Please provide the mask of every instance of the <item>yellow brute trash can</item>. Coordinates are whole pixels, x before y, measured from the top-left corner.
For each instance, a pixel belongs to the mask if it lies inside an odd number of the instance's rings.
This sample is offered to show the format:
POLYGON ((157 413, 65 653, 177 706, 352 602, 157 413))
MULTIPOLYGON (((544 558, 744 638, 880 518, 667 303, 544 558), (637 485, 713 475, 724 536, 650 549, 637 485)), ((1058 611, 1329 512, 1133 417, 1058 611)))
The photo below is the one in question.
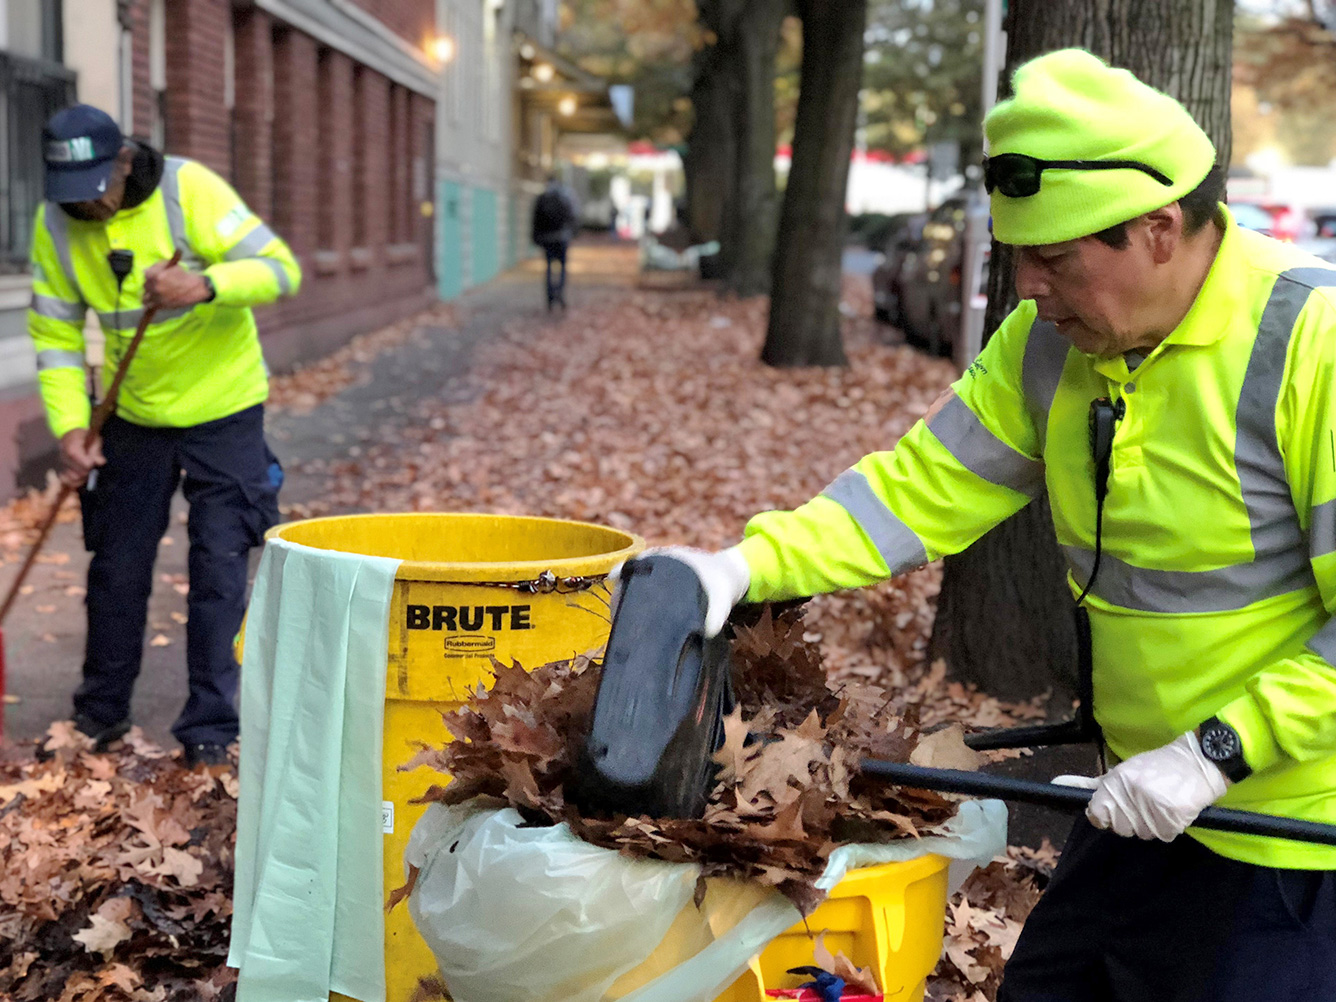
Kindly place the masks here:
MULTIPOLYGON (((493 657, 507 664, 514 660, 529 668, 593 650, 605 644, 610 628, 608 570, 643 549, 643 541, 635 535, 592 524, 532 517, 440 513, 355 515, 314 519, 279 525, 267 535, 311 547, 401 560, 392 592, 383 747, 383 812, 385 895, 404 883, 402 860, 410 832, 427 806, 409 804, 441 777, 427 770, 397 771, 425 745, 440 746, 451 740, 440 717, 466 700, 470 691, 491 680, 493 657)), ((385 918, 387 1002, 410 1002, 421 978, 436 974, 436 960, 415 930, 407 909, 399 906, 385 918)))

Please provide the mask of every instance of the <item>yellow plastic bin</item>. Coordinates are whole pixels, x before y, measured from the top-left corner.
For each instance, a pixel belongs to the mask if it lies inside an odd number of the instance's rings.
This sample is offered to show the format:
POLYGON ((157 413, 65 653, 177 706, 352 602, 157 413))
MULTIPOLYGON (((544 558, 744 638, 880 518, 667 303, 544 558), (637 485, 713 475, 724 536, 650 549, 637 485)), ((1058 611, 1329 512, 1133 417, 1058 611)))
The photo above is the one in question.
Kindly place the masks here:
POLYGON ((767 989, 794 987, 808 979, 786 973, 790 968, 813 965, 814 936, 825 931, 824 944, 832 954, 843 952, 856 966, 871 968, 877 975, 887 1002, 922 1002, 927 981, 941 954, 944 934, 949 859, 929 854, 907 862, 885 864, 851 871, 810 916, 773 940, 748 971, 716 1002, 765 1002, 767 989))
MULTIPOLYGON (((815 937, 824 932, 824 944, 831 954, 843 953, 858 967, 875 971, 887 1002, 922 1002, 928 979, 942 953, 950 860, 934 854, 907 861, 866 867, 850 871, 813 913, 772 940, 742 975, 714 1002, 770 1002, 766 990, 794 988, 810 979, 787 973, 790 968, 814 965, 815 937)), ((615 982, 607 995, 613 999, 623 998, 690 957, 737 924, 770 890, 760 885, 710 877, 701 909, 689 903, 649 959, 615 982)))
MULTIPOLYGON (((383 747, 383 807, 385 895, 403 883, 403 855, 411 830, 427 806, 410 804, 441 776, 428 770, 398 771, 424 744, 439 746, 451 740, 440 715, 457 707, 478 684, 490 682, 493 657, 507 664, 514 660, 529 668, 596 649, 606 642, 610 628, 609 589, 602 579, 614 565, 638 553, 645 545, 636 535, 592 524, 532 517, 441 513, 433 514, 372 514, 311 519, 277 526, 267 536, 315 548, 401 559, 392 594, 383 747)), ((410 1002, 421 978, 436 974, 435 959, 414 928, 407 908, 397 908, 385 918, 387 1002, 410 1002)))

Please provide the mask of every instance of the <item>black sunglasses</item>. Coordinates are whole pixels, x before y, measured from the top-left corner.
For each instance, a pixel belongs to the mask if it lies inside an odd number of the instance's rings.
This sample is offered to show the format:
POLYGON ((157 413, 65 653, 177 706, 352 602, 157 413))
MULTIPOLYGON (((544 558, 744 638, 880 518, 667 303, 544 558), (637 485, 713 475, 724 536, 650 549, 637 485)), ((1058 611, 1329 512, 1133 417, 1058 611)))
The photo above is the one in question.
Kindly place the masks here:
POLYGON ((1163 185, 1170 187, 1173 183, 1170 178, 1147 164, 1130 160, 1044 160, 1021 154, 1010 153, 984 158, 984 182, 986 191, 990 194, 996 189, 1006 196, 1016 198, 1034 196, 1040 189, 1042 172, 1047 169, 1087 170, 1134 169, 1144 172, 1163 185))

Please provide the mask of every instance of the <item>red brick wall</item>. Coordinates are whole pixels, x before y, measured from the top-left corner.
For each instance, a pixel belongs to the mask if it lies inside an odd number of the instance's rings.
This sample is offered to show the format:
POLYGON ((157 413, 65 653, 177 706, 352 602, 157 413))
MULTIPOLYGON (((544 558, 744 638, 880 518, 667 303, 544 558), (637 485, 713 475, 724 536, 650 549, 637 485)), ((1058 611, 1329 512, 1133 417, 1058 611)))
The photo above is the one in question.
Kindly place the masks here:
POLYGON ((410 104, 409 91, 400 85, 392 88, 392 103, 391 114, 394 164, 391 193, 392 200, 391 215, 392 230, 390 238, 392 242, 399 243, 411 240, 412 226, 411 204, 412 152, 409 112, 410 104))
POLYGON ((273 219, 273 101, 274 73, 272 20, 266 12, 254 8, 238 11, 234 19, 235 83, 235 109, 233 114, 231 159, 234 185, 250 207, 264 219, 273 219))
POLYGON ((135 0, 131 8, 132 34, 133 124, 124 130, 128 133, 147 137, 151 131, 153 111, 153 97, 150 85, 148 16, 148 0, 135 0))
POLYGON ((350 58, 337 51, 327 50, 322 54, 323 72, 319 97, 321 114, 320 147, 327 153, 321 158, 325 168, 319 179, 319 189, 323 197, 322 212, 327 215, 320 249, 337 251, 346 256, 353 243, 354 184, 353 179, 354 145, 353 80, 354 64, 350 58))
POLYGON ((168 152, 199 160, 229 179, 231 174, 230 114, 224 103, 224 37, 232 16, 230 0, 170 0, 165 5, 167 101, 167 132, 165 145, 168 152))
POLYGON ((389 196, 391 153, 389 142, 390 94, 389 80, 378 73, 363 69, 360 98, 362 103, 361 155, 358 159, 361 176, 355 179, 356 201, 352 208, 361 218, 361 245, 371 249, 376 257, 380 257, 385 244, 389 242, 391 230, 390 224, 391 200, 389 196))
POLYGON ((434 34, 435 24, 435 0, 353 0, 357 5, 375 17, 401 37, 417 46, 424 46, 434 34))
POLYGON ((321 147, 319 120, 317 43, 299 31, 281 27, 274 31, 274 118, 272 136, 273 180, 273 208, 270 222, 300 258, 309 261, 317 248, 318 214, 326 209, 318 188, 318 151, 321 147))
MULTIPOLYGON (((329 351, 353 335, 395 320, 435 300, 430 257, 433 221, 419 212, 414 177, 426 178, 425 198, 433 198, 434 153, 430 137, 435 103, 398 85, 252 6, 233 9, 230 0, 167 0, 168 151, 199 159, 233 180, 243 198, 287 240, 303 267, 303 287, 298 297, 256 310, 268 360, 276 372, 329 351), (235 124, 224 106, 223 34, 232 17, 235 51, 235 124), (360 218, 361 245, 354 248, 354 218, 360 218), (361 79, 354 114, 354 69, 361 79)), ((432 0, 368 0, 362 5, 407 38, 432 22, 432 0)), ((143 133, 150 127, 152 104, 148 91, 147 0, 136 0, 136 126, 143 133)))

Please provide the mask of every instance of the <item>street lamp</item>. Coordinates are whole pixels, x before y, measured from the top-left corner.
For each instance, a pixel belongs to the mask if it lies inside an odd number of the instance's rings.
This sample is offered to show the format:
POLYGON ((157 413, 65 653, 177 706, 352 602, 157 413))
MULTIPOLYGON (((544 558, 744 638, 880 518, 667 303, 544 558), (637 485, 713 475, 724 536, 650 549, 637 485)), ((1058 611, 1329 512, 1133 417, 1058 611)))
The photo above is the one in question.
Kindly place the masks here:
POLYGON ((454 39, 447 35, 440 35, 432 41, 432 50, 436 58, 442 65, 450 63, 456 55, 456 44, 454 39))

